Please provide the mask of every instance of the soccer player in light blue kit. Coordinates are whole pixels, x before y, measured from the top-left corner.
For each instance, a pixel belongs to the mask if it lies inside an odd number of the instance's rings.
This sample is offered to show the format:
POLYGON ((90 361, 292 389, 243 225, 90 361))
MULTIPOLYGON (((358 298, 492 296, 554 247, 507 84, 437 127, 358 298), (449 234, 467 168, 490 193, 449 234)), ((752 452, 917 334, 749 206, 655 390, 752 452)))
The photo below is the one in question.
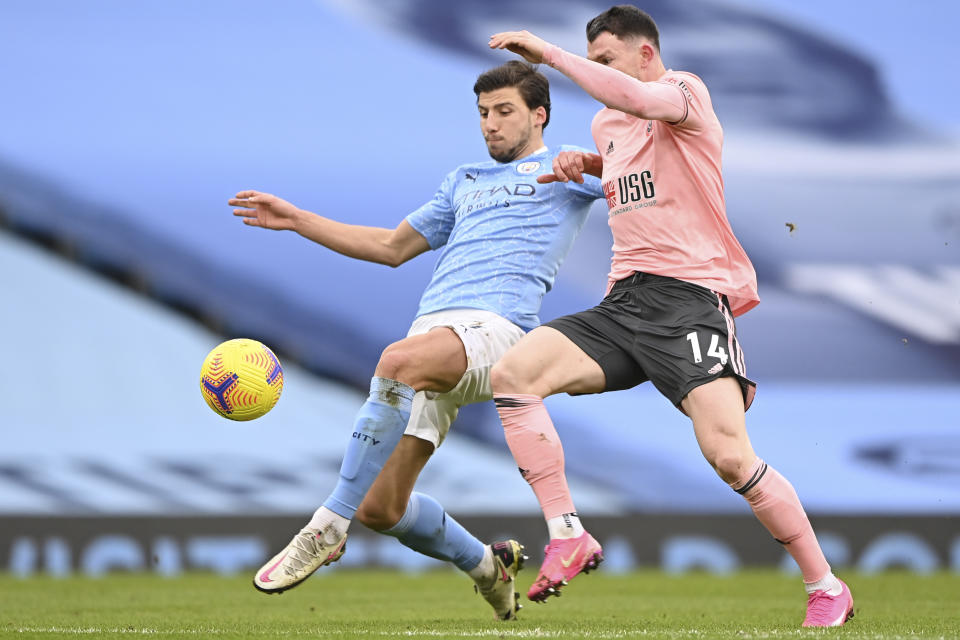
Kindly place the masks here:
POLYGON ((229 202, 247 225, 294 232, 349 257, 397 266, 430 249, 442 249, 431 280, 421 298, 418 313, 406 337, 384 349, 371 382, 370 394, 357 416, 334 491, 290 544, 257 571, 253 583, 261 592, 278 593, 297 585, 320 567, 338 560, 344 552, 348 526, 353 518, 423 554, 451 562, 471 576, 499 619, 513 619, 519 607, 513 581, 523 562, 523 547, 513 539, 485 545, 449 516, 435 499, 412 490, 421 470, 445 436, 461 405, 493 399, 489 374, 494 363, 529 330, 537 326, 540 304, 595 200, 603 197, 598 179, 537 184, 536 176, 551 172, 555 154, 575 147, 546 148, 541 135, 551 113, 547 78, 525 63, 513 61, 481 74, 474 87, 484 138, 493 161, 464 165, 448 174, 433 199, 406 217, 395 230, 340 223, 300 209, 274 195, 244 190, 229 202))

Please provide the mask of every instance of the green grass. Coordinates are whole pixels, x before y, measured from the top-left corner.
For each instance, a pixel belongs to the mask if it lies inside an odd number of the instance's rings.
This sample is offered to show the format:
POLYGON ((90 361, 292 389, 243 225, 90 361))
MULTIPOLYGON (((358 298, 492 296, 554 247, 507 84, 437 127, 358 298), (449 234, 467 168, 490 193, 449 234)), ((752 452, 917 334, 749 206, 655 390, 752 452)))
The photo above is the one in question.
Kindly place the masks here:
MULTIPOLYGON (((410 575, 388 572, 340 571, 316 577, 286 594, 269 596, 256 592, 245 577, 228 578, 199 574, 168 579, 149 575, 118 575, 100 579, 15 578, 0 575, 0 638, 23 638, 148 636, 152 638, 260 638, 283 637, 338 638, 650 638, 685 639, 730 638, 747 639, 837 636, 847 638, 955 638, 960 636, 960 578, 954 574, 923 576, 898 573, 864 576, 844 573, 856 600, 856 617, 842 629, 800 630, 806 600, 797 579, 774 572, 745 572, 726 577, 696 574, 675 577, 652 571, 620 576, 596 574, 578 578, 566 588, 563 597, 542 605, 527 603, 516 623, 496 623, 467 578, 452 571, 410 575)), ((525 589, 533 574, 519 580, 525 589)))

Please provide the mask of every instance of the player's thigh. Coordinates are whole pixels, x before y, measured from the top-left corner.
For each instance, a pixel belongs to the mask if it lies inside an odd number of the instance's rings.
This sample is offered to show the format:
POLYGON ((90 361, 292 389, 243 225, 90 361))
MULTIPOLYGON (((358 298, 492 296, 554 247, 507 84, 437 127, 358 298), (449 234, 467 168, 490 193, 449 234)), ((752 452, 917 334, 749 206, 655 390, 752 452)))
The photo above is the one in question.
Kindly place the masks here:
POLYGON ((744 361, 732 316, 723 296, 698 285, 666 277, 643 274, 631 291, 632 302, 637 312, 630 321, 633 338, 631 353, 658 390, 676 406, 685 411, 684 401, 693 390, 722 378, 734 378, 740 389, 740 413, 744 412, 752 398, 755 384, 744 376, 744 361))
POLYGON ((360 511, 366 514, 365 523, 376 529, 388 528, 396 524, 402 516, 420 474, 433 453, 434 444, 426 440, 408 435, 404 435, 380 472, 361 504, 360 511))
POLYGON ((457 385, 467 368, 467 358, 464 346, 458 335, 451 328, 437 326, 424 333, 408 336, 401 340, 392 344, 385 349, 377 366, 376 375, 402 381, 417 390, 448 391, 457 385))
POLYGON ((526 393, 544 397, 558 393, 598 393, 605 389, 605 377, 600 365, 564 334, 550 326, 541 326, 530 332, 507 352, 493 368, 492 383, 494 393, 526 393))
MULTIPOLYGON (((436 450, 441 445, 446 437, 452 424, 456 418, 463 403, 457 391, 463 383, 462 379, 460 384, 451 391, 446 393, 427 391, 418 392, 414 397, 409 421, 404 433, 408 436, 412 436, 431 443, 436 450)), ((468 378, 469 373, 463 377, 468 378)))
POLYGON ((524 330, 503 317, 488 311, 469 309, 453 309, 420 316, 414 323, 409 335, 423 334, 436 327, 450 328, 461 341, 466 355, 467 367, 456 386, 444 392, 427 390, 419 392, 414 397, 410 419, 405 433, 428 441, 439 447, 444 440, 461 407, 473 403, 490 401, 492 397, 490 378, 491 368, 503 355, 525 335, 524 330))

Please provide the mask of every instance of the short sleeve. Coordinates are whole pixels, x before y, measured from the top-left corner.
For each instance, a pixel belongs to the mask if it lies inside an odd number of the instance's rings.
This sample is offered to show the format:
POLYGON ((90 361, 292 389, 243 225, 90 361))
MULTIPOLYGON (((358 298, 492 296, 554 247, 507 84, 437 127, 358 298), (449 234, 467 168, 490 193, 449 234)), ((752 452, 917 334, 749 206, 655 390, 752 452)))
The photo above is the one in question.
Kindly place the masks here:
POLYGON ((673 126, 691 129, 699 129, 707 119, 707 115, 713 112, 712 102, 705 84, 698 77, 685 73, 667 73, 659 82, 675 86, 681 91, 685 102, 684 115, 679 121, 667 123, 673 126))
POLYGON ((604 197, 600 179, 594 176, 585 174, 583 177, 585 181, 581 184, 572 181, 564 183, 571 192, 580 197, 587 200, 596 200, 604 197))
POLYGON ((453 194, 456 181, 456 172, 451 172, 446 177, 432 199, 406 217, 406 221, 419 233, 425 238, 432 249, 436 249, 446 244, 452 231, 455 220, 455 212, 453 206, 453 194))

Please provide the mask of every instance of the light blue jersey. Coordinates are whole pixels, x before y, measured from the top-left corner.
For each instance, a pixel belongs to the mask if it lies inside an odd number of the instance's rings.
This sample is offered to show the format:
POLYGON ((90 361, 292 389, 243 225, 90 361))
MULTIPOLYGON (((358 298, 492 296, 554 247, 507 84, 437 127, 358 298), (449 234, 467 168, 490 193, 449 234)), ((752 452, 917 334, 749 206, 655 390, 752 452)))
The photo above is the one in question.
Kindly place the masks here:
POLYGON ((454 308, 482 309, 496 313, 527 330, 539 325, 538 313, 543 295, 551 289, 557 272, 585 221, 591 204, 604 196, 599 179, 584 175, 584 183, 537 183, 536 176, 552 172, 552 161, 559 151, 584 150, 574 146, 562 146, 556 149, 543 148, 539 152, 507 164, 491 161, 460 166, 446 177, 433 199, 405 218, 415 230, 425 237, 432 249, 443 248, 436 264, 433 276, 421 298, 418 315, 454 308))

